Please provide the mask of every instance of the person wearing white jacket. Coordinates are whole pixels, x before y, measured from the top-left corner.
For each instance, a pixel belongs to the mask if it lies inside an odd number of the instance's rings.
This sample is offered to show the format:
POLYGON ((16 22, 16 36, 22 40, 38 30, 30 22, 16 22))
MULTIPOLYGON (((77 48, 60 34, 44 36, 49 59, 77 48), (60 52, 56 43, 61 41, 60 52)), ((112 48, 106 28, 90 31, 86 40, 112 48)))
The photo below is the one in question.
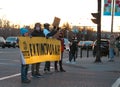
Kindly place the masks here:
MULTIPOLYGON (((29 64, 26 64, 24 58, 24 57, 21 51, 20 51, 21 65, 21 82, 24 83, 30 83, 31 81, 32 80, 28 79, 27 74, 28 76, 28 72, 29 64)), ((29 32, 28 29, 24 28, 21 28, 20 30, 20 34, 25 37, 25 36, 29 36, 29 32)))

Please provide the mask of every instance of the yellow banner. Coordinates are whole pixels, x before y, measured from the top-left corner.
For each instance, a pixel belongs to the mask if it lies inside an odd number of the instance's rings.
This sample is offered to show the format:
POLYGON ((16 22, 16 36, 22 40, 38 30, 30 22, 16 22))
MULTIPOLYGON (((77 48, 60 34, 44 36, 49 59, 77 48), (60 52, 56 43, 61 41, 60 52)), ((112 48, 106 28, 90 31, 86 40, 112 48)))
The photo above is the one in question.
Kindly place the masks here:
POLYGON ((18 37, 19 39, 19 46, 24 58, 25 64, 31 64, 39 62, 52 61, 56 61, 60 60, 61 51, 60 47, 61 49, 61 44, 59 40, 53 39, 51 38, 47 39, 43 37, 31 37, 33 38, 27 37, 18 37))

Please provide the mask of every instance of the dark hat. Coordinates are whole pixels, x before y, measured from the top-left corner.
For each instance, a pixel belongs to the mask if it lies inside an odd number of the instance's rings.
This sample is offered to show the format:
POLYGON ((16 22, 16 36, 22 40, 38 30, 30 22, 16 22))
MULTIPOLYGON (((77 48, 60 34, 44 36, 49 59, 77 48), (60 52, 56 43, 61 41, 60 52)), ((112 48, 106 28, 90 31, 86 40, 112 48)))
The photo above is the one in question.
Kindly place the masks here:
POLYGON ((50 26, 50 24, 49 23, 45 23, 44 26, 50 26))
POLYGON ((40 27, 41 25, 41 23, 35 23, 35 26, 39 25, 40 27))

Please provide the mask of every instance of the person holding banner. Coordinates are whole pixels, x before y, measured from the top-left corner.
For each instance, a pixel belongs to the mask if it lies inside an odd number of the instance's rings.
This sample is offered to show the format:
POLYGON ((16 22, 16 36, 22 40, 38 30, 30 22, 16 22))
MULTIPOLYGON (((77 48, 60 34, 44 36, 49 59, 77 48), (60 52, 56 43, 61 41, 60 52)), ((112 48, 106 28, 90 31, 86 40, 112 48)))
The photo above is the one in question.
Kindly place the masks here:
MULTIPOLYGON (((21 82, 24 83, 30 83, 32 81, 30 80, 29 80, 27 76, 28 72, 29 65, 27 64, 25 64, 25 62, 22 52, 20 50, 21 62, 21 82)), ((25 36, 29 36, 29 33, 27 32, 29 32, 27 28, 21 28, 20 30, 20 34, 25 37, 25 36)))
POLYGON ((58 67, 57 66, 58 62, 59 62, 59 68, 60 72, 67 72, 63 69, 62 64, 62 62, 64 49, 64 44, 63 33, 61 32, 60 31, 59 36, 57 39, 61 41, 61 57, 60 61, 56 61, 55 62, 54 64, 55 68, 55 72, 58 72, 58 67))
MULTIPOLYGON (((41 24, 40 23, 36 23, 34 29, 34 30, 31 34, 31 36, 36 37, 45 37, 45 36, 41 28, 41 24)), ((39 73, 40 63, 34 63, 36 64, 32 64, 31 68, 32 72, 32 76, 35 77, 39 78, 39 77, 43 76, 39 73)))
MULTIPOLYGON (((54 28, 51 32, 49 29, 50 24, 49 23, 45 23, 44 26, 43 32, 46 38, 50 38, 57 33, 57 30, 55 29, 54 28)), ((44 71, 47 72, 45 73, 50 72, 50 61, 46 61, 45 64, 44 71)))

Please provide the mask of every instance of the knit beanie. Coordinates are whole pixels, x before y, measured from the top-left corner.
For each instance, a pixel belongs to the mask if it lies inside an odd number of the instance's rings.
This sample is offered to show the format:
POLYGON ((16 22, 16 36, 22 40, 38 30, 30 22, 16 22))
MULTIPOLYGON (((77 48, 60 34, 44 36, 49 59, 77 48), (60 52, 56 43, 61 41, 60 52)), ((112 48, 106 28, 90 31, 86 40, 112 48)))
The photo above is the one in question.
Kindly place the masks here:
POLYGON ((29 32, 28 29, 24 28, 20 28, 20 33, 22 36, 26 33, 29 32))

